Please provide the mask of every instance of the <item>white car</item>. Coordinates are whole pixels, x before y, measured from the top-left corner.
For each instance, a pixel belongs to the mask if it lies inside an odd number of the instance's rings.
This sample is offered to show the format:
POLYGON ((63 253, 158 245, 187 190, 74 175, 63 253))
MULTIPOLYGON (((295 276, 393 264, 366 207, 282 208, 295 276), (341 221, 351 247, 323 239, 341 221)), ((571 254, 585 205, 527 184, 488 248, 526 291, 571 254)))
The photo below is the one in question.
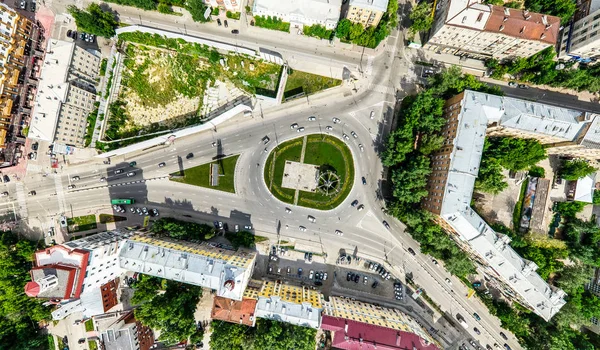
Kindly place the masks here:
POLYGON ((340 119, 335 117, 332 119, 332 120, 334 124, 336 124, 340 122, 340 119))
POLYGON ((312 116, 311 115, 308 119, 308 121, 316 121, 316 117, 312 116))
POLYGON ((355 138, 358 138, 357 134, 353 131, 351 131, 351 135, 355 138))
POLYGON ((339 230, 335 230, 336 235, 338 235, 343 236, 343 232, 339 230))
POLYGON ((361 152, 364 152, 364 146, 361 144, 358 145, 358 146, 361 152))
POLYGON ((450 279, 448 278, 445 279, 446 283, 449 283, 447 284, 452 285, 452 283, 450 279))
POLYGON ((308 215, 308 220, 313 223, 317 222, 316 221, 315 217, 314 217, 310 215, 308 215))
POLYGON ((323 281, 327 280, 327 272, 324 272, 322 275, 322 279, 323 281))
POLYGON ((292 211, 291 209, 286 207, 285 210, 285 212, 289 214, 293 212, 292 211))
POLYGON ((370 119, 374 119, 375 113, 376 112, 372 111, 370 113, 370 119))
POLYGON ((293 124, 289 126, 291 127, 289 128, 294 129, 298 128, 298 124, 296 123, 293 124))
POLYGON ((9 193, 7 192, 3 192, 0 196, 3 197, 5 197, 9 195, 9 193))
POLYGON ((78 176, 73 176, 72 179, 72 181, 76 181, 80 180, 80 177, 78 176))
POLYGON ((106 177, 101 177, 99 181, 101 182, 105 182, 106 181, 106 177))
POLYGON ((301 127, 297 129, 297 132, 302 132, 306 129, 303 127, 301 127))
POLYGON ((135 176, 136 173, 134 172, 128 172, 126 176, 128 177, 132 177, 135 176))
POLYGON ((344 133, 342 136, 344 139, 348 141, 349 140, 349 136, 348 135, 344 133))
POLYGON ((70 185, 66 188, 71 189, 75 188, 75 185, 70 185))
POLYGON ((326 130, 328 131, 332 131, 333 129, 334 128, 330 126, 326 126, 326 130))
POLYGON ((312 270, 310 270, 309 276, 309 280, 310 278, 312 280, 314 276, 314 271, 312 270))
POLYGON ((357 209, 358 211, 362 211, 364 209, 364 205, 362 204, 358 206, 357 209))
POLYGON ((306 232, 306 228, 303 226, 299 226, 299 230, 302 232, 306 232))

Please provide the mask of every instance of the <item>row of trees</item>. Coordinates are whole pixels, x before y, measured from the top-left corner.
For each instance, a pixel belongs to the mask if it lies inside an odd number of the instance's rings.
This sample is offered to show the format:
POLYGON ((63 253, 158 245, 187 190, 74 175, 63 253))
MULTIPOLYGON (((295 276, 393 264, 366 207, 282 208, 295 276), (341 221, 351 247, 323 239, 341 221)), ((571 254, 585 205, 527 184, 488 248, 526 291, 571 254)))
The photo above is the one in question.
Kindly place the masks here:
POLYGON ((309 26, 305 26, 303 27, 303 31, 304 35, 315 37, 328 40, 332 39, 334 31, 326 29, 326 27, 321 25, 315 24, 316 25, 309 26))
POLYGON ((467 89, 498 93, 497 89, 490 88, 470 75, 463 75, 459 67, 453 67, 448 70, 429 78, 429 88, 416 95, 404 98, 402 105, 397 129, 391 132, 387 140, 385 150, 381 153, 382 162, 389 170, 392 187, 392 197, 387 204, 387 212, 403 221, 408 226, 410 234, 421 244, 421 252, 444 260, 449 271, 459 276, 465 276, 474 271, 474 267, 466 254, 436 225, 432 223, 429 213, 419 209, 421 200, 427 196, 426 184, 428 176, 431 172, 430 155, 442 147, 444 138, 440 132, 446 121, 442 116, 445 100, 467 89))
POLYGON ((298 326, 292 324, 262 319, 258 319, 255 327, 249 327, 242 325, 219 321, 213 321, 211 325, 210 349, 246 350, 257 349, 282 350, 312 350, 316 348, 316 330, 311 328, 298 326))
POLYGON ((381 41, 387 37, 392 29, 396 27, 398 22, 397 14, 398 8, 398 3, 395 1, 389 1, 386 12, 376 27, 372 26, 365 28, 360 23, 353 23, 347 19, 340 20, 336 29, 335 35, 343 41, 351 42, 357 45, 373 48, 377 47, 381 41))
POLYGON ((135 317, 143 324, 153 329, 160 330, 160 340, 170 344, 174 344, 192 338, 192 343, 202 339, 202 330, 197 329, 194 314, 202 295, 202 288, 197 286, 158 278, 142 274, 139 281, 135 285, 134 295, 131 300, 133 304, 139 305, 135 310, 135 317))
MULTIPOLYGON (((200 224, 192 222, 189 222, 167 217, 157 220, 152 227, 152 232, 162 235, 181 240, 199 242, 213 238, 217 232, 216 229, 206 224, 200 224)), ((255 247, 255 235, 248 231, 241 231, 239 232, 226 232, 225 237, 231 242, 232 246, 236 249, 240 247, 253 248, 255 247)))
POLYGON ((24 286, 30 279, 29 271, 32 265, 32 258, 37 247, 35 243, 25 240, 19 241, 16 235, 9 232, 0 232, 0 349, 47 349, 48 340, 46 335, 40 330, 39 322, 50 319, 50 314, 48 309, 42 306, 42 300, 31 298, 23 293, 24 286))
POLYGON ((600 91, 600 65, 585 65, 581 64, 574 68, 574 62, 566 62, 563 69, 555 60, 556 53, 554 45, 527 58, 517 58, 506 62, 500 63, 494 59, 488 60, 485 65, 492 70, 491 78, 501 79, 507 74, 513 76, 520 81, 541 85, 541 84, 572 89, 579 91, 589 91, 593 93, 600 91))

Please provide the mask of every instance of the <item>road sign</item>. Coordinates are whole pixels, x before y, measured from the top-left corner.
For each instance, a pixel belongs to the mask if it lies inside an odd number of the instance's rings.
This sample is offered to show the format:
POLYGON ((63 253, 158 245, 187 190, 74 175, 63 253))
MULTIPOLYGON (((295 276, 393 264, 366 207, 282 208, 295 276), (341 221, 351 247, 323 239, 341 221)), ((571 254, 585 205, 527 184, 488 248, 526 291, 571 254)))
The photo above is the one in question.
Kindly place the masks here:
POLYGON ((149 223, 149 218, 150 218, 149 216, 145 216, 144 218, 143 227, 147 227, 149 223))

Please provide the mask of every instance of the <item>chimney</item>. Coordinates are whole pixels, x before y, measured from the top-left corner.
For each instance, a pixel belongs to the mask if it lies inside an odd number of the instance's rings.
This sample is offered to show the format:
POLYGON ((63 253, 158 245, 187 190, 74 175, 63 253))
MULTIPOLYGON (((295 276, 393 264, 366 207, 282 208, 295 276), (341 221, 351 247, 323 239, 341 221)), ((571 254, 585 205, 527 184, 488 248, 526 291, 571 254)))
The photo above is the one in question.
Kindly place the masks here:
POLYGON ((525 26, 521 29, 520 34, 523 34, 526 28, 526 26, 525 26))
POLYGON ((525 18, 525 20, 529 20, 531 17, 531 15, 527 15, 525 18))
POLYGON ((547 24, 545 28, 545 30, 547 30, 551 28, 552 26, 552 24, 547 24))
POLYGON ((508 19, 508 17, 504 17, 503 22, 506 22, 508 19))
POLYGON ((542 18, 542 23, 547 26, 548 25, 547 16, 548 15, 543 15, 542 18))
POLYGON ((506 27, 503 25, 501 25, 499 29, 499 31, 504 31, 502 30, 506 27))
POLYGON ((504 8, 504 13, 506 16, 510 16, 510 12, 509 8, 504 8))
POLYGON ((526 17, 528 16, 529 12, 526 8, 523 12, 523 16, 526 17))
POLYGON ((546 38, 546 36, 543 32, 540 37, 541 40, 542 38, 542 40, 546 38))

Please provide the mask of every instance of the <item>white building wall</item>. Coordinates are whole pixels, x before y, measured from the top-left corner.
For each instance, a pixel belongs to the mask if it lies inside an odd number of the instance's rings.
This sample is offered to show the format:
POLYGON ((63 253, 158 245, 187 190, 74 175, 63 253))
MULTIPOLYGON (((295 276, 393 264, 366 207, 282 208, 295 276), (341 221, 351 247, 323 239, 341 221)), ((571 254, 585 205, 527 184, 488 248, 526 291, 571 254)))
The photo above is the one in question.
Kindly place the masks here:
POLYGON ((578 56, 584 58, 600 58, 600 8, 594 12, 574 23, 574 24, 570 29, 569 27, 565 28, 561 45, 561 56, 569 55, 574 56, 578 56), (572 27, 571 42, 571 46, 568 54, 566 51, 569 34, 572 27))

